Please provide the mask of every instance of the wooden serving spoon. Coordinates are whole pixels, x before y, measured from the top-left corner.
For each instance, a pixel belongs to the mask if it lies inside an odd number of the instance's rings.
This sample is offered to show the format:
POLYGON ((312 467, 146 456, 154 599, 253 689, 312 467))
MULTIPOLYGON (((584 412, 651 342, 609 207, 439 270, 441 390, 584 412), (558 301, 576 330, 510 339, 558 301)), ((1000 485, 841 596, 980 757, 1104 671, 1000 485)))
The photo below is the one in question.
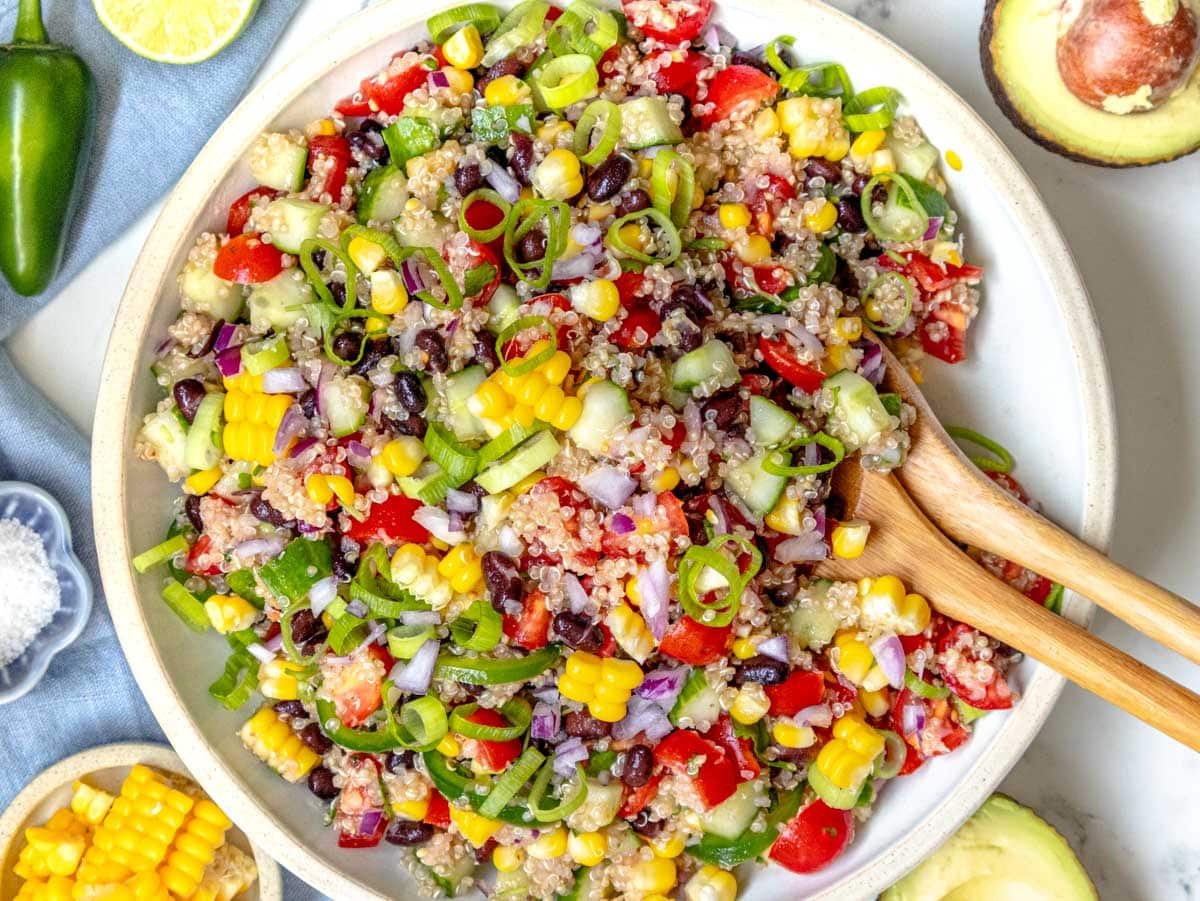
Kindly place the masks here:
POLYGON ((886 370, 884 385, 918 410, 909 457, 894 475, 869 474, 856 464, 836 468, 831 489, 845 500, 847 516, 871 522, 871 532, 864 555, 852 560, 832 558, 817 566, 817 575, 846 581, 892 572, 946 614, 979 629, 1051 667, 1084 688, 1195 750, 1200 751, 1200 696, 1054 613, 992 576, 951 542, 948 536, 1005 557, 1084 594, 1144 634, 1200 663, 1200 608, 1126 570, 1018 502, 980 472, 949 437, 901 364, 883 347, 886 370))

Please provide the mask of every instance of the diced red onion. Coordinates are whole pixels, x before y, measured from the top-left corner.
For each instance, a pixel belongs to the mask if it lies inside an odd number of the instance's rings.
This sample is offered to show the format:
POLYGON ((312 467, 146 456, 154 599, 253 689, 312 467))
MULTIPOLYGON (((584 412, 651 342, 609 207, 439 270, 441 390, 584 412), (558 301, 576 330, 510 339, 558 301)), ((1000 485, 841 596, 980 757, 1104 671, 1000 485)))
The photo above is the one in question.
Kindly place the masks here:
POLYGON ((346 444, 347 458, 351 464, 357 467, 364 467, 370 464, 371 460, 371 451, 369 447, 360 441, 356 440, 352 440, 346 444))
POLYGON ((355 599, 350 601, 346 608, 346 612, 357 617, 364 618, 369 612, 364 602, 359 599, 355 599))
POLYGON ((828 531, 828 523, 825 505, 823 504, 815 508, 813 512, 815 523, 814 530, 823 537, 827 537, 828 531))
POLYGON ((564 592, 572 613, 580 613, 588 608, 589 602, 588 594, 575 574, 567 571, 563 577, 564 592))
POLYGON ((687 669, 682 667, 657 669, 646 674, 642 683, 636 690, 637 695, 657 703, 665 710, 670 710, 683 687, 687 677, 687 669))
POLYGON ((322 398, 323 390, 327 383, 333 378, 337 371, 338 366, 328 359, 323 359, 315 388, 315 409, 318 414, 322 414, 322 398))
POLYGON ((533 697, 550 705, 558 705, 561 701, 561 696, 554 684, 552 684, 538 689, 532 692, 533 697))
POLYGON ((778 545, 775 550, 775 560, 781 563, 816 562, 826 559, 828 555, 828 549, 821 534, 814 531, 805 533, 785 540, 778 545))
POLYGON ((364 812, 361 816, 358 826, 358 834, 366 836, 374 835, 385 816, 384 811, 377 809, 372 809, 364 812))
POLYGON ((803 446, 802 460, 804 465, 809 466, 814 466, 821 463, 821 457, 820 446, 813 442, 803 446))
POLYGON ((901 731, 905 738, 914 735, 924 730, 926 722, 925 705, 918 700, 914 699, 907 702, 901 710, 901 731))
POLYGON ((555 773, 564 777, 568 777, 574 774, 576 766, 585 762, 589 756, 588 750, 583 744, 581 739, 577 737, 571 737, 557 747, 552 768, 555 773))
POLYGON ((570 233, 575 242, 584 247, 600 243, 602 239, 602 232, 598 225, 591 223, 584 223, 580 222, 572 226, 570 233))
POLYGON ((312 613, 316 618, 320 616, 337 595, 338 582, 336 576, 330 576, 316 582, 309 591, 309 597, 312 613))
POLYGON ((581 488, 609 509, 616 509, 622 507, 636 488, 636 481, 620 469, 612 466, 604 466, 593 470, 578 481, 581 488))
POLYGON ((318 443, 318 439, 310 437, 298 441, 289 454, 290 459, 296 459, 314 447, 318 443))
POLYGON ((713 512, 716 519, 714 526, 718 534, 727 534, 729 531, 729 522, 727 514, 721 501, 715 494, 709 497, 709 508, 713 512))
POLYGON ((262 389, 264 393, 270 394, 302 393, 308 387, 299 368, 292 367, 270 369, 263 374, 262 389))
POLYGON ((465 532, 467 524, 467 520, 465 515, 456 511, 450 511, 448 518, 448 527, 451 532, 465 532))
POLYGON ((262 643, 254 642, 247 646, 247 650, 257 659, 263 663, 267 663, 276 658, 275 653, 267 648, 262 643))
POLYGON ((776 635, 771 638, 759 643, 756 648, 757 653, 767 656, 785 663, 789 663, 788 646, 787 636, 782 635, 776 635))
POLYGON ((290 443, 300 435, 308 425, 308 421, 298 406, 292 405, 285 413, 279 424, 273 441, 272 450, 277 456, 285 453, 290 443))
POLYGON ((405 625, 438 625, 441 621, 441 614, 436 611, 406 611, 401 613, 398 618, 401 623, 405 625))
POLYGON ((322 527, 315 526, 304 521, 302 520, 297 522, 297 529, 302 534, 314 534, 321 531, 322 527))
POLYGON ((519 183, 503 166, 494 163, 485 178, 493 189, 508 203, 514 203, 519 199, 521 187, 519 183))
POLYGON ((701 36, 706 50, 711 54, 719 53, 720 45, 719 35, 715 25, 709 25, 704 31, 701 36))
POLYGON ((640 572, 637 578, 637 585, 640 597, 639 609, 649 629, 656 640, 661 640, 668 628, 669 588, 669 574, 664 560, 658 559, 640 572))
POLYGON ((282 648, 283 644, 282 632, 278 632, 272 637, 263 642, 263 646, 265 647, 270 651, 276 653, 282 648))
POLYGON ((637 496, 632 503, 633 512, 638 516, 645 517, 653 517, 657 509, 657 499, 655 495, 651 493, 646 493, 637 496))
POLYGON ((240 374, 242 364, 241 359, 241 345, 228 348, 221 352, 216 354, 215 359, 215 364, 223 377, 231 377, 240 374))
POLYGON ((877 344, 871 344, 865 351, 860 367, 862 375, 873 385, 877 387, 882 383, 886 370, 881 346, 877 344))
POLYGON ((646 148, 643 152, 644 158, 652 159, 665 150, 669 150, 673 149, 673 146, 669 144, 662 144, 646 148))
POLYGON ((611 526, 612 531, 616 534, 627 534, 635 530, 636 526, 633 520, 627 515, 623 513, 617 513, 612 517, 611 526))
POLYGON ((695 440, 700 433, 702 428, 701 410, 694 400, 688 400, 685 405, 683 411, 683 419, 687 433, 688 438, 695 440))
POLYGON ((479 511, 480 505, 479 498, 474 494, 455 489, 449 489, 446 494, 446 506, 449 511, 462 514, 473 514, 479 511))
POLYGON ((656 741, 668 734, 674 729, 663 708, 654 701, 635 695, 629 699, 626 716, 612 727, 612 737, 620 742, 631 739, 640 733, 645 733, 648 740, 656 741))
POLYGON ((334 665, 341 666, 347 665, 354 661, 352 655, 347 655, 331 656, 333 655, 323 658, 323 662, 334 665))
POLYGON ((587 251, 581 251, 573 256, 555 261, 552 266, 552 279, 556 281, 564 281, 582 278, 594 272, 598 261, 598 257, 587 251))
POLYGON ((798 343, 806 350, 816 358, 820 358, 824 355, 825 351, 824 347, 819 339, 815 336, 805 327, 796 323, 791 323, 787 329, 788 333, 797 339, 798 343))
POLYGON ((237 327, 231 323, 225 323, 219 329, 214 341, 213 350, 219 353, 229 348, 236 335, 237 327))
POLYGON ((530 734, 533 739, 546 740, 551 740, 558 734, 560 726, 560 715, 559 710, 544 702, 539 702, 533 707, 530 734))
POLYGON ((444 71, 436 70, 430 73, 428 77, 428 82, 431 87, 436 88, 450 88, 450 83, 448 77, 444 71))
POLYGON ((452 337, 457 330, 461 322, 461 317, 455 317, 446 325, 445 329, 447 338, 452 337))
POLYGON ((817 704, 802 709, 795 714, 793 718, 797 725, 804 726, 813 726, 825 728, 832 724, 833 716, 831 707, 827 704, 817 704))
POLYGON ((401 263, 401 273, 406 289, 411 295, 427 289, 428 285, 423 272, 416 258, 411 257, 401 263))
POLYGON ((372 392, 368 408, 368 416, 375 419, 389 400, 389 390, 385 387, 376 387, 372 392))
POLYGON ((275 557, 282 553, 286 544, 285 539, 277 534, 264 537, 252 539, 242 542, 234 547, 234 554, 239 557, 245 558, 257 556, 275 557))
POLYGON ((371 627, 363 641, 362 646, 368 646, 373 645, 387 633, 387 624, 375 622, 371 627))
POLYGON ((413 513, 413 520, 422 526, 432 535, 440 540, 452 545, 460 543, 467 538, 461 529, 457 530, 451 528, 449 513, 436 507, 428 506, 423 506, 413 513))
POLYGON ((871 649, 876 661, 892 688, 898 689, 903 687, 906 668, 906 656, 902 645, 895 634, 887 633, 874 641, 871 645, 871 649))
POLYGON ((430 686, 440 646, 436 639, 430 639, 423 643, 411 659, 406 663, 398 663, 392 670, 390 676, 395 687, 402 692, 414 694, 425 694, 430 686))
MULTIPOLYGON (((728 492, 723 499, 723 502, 729 504, 740 516, 745 522, 753 522, 761 520, 761 517, 757 516, 750 510, 736 493, 728 492)), ((740 442, 746 445, 746 450, 744 454, 740 451, 731 451, 737 455, 751 456, 752 450, 747 442, 740 442)), ((727 441, 728 444, 733 445, 734 441, 727 441)))
POLYGON ((936 238, 941 228, 945 218, 941 216, 934 216, 929 218, 929 224, 925 233, 922 237, 923 240, 932 240, 936 238))

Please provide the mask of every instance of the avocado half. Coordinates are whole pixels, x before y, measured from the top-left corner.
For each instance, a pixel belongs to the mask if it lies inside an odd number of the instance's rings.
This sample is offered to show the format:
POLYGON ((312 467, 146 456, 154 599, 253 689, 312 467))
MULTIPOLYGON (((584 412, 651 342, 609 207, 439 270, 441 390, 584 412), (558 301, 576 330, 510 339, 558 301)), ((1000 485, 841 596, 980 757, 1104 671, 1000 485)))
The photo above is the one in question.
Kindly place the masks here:
POLYGON ((1029 809, 1006 796, 995 794, 942 846, 914 870, 882 894, 880 901, 1097 901, 1099 895, 1071 848, 1058 832, 1029 809))
POLYGON ((981 28, 980 47, 984 74, 991 92, 1008 118, 1036 142, 1065 157, 1102 166, 1129 167, 1168 161, 1200 149, 1200 67, 1185 85, 1156 108, 1122 115, 1088 106, 1068 90, 1059 72, 1056 53, 1064 0, 988 0, 981 28))

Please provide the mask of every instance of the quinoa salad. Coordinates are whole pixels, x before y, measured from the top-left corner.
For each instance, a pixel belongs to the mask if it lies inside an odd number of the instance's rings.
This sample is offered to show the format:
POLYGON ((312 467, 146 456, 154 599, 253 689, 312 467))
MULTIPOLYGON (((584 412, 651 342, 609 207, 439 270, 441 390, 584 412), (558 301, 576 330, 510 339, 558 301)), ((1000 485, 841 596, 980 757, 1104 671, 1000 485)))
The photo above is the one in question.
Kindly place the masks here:
MULTIPOLYGON (((888 572, 853 584, 816 578, 820 561, 862 555, 873 523, 848 519, 829 482, 838 465, 885 472, 904 464, 914 410, 884 390, 879 335, 914 374, 965 359, 983 271, 968 263, 936 149, 887 85, 857 90, 841 64, 800 59, 787 35, 751 51, 710 21, 712 0, 623 0, 619 11, 579 0, 564 8, 529 0, 508 11, 472 3, 430 17, 428 39, 396 54, 317 122, 258 138, 246 159, 254 185, 230 206, 224 231, 199 236, 179 277, 180 312, 159 346, 153 372, 165 395, 138 430, 135 452, 182 486, 164 541, 133 559, 135 570, 162 574, 162 598, 190 629, 224 636, 198 645, 213 702, 244 713, 241 742, 309 802, 339 846, 388 855, 431 897, 483 890, 495 898, 734 900, 741 863, 771 861, 801 874, 836 860, 894 780, 963 745, 980 715, 1012 706, 1010 648, 939 613, 888 572)), ((1004 560, 973 551, 979 562, 1038 602, 1056 606, 1062 589, 1004 560)), ((1007 451, 975 432, 955 432, 990 453, 977 463, 1024 501, 1007 451)))

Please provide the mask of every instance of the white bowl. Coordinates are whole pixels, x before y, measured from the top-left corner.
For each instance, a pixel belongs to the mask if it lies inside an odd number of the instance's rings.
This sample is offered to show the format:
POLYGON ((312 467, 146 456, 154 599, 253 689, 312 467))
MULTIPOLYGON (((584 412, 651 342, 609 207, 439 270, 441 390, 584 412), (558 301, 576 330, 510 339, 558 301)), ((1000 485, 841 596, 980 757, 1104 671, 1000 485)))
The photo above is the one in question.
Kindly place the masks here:
MULTIPOLYGON (((219 635, 196 639, 158 599, 159 575, 134 576, 128 562, 133 554, 161 540, 173 489, 152 464, 135 462, 129 451, 141 417, 160 397, 148 370, 154 346, 177 311, 175 277, 197 232, 221 227, 228 204, 252 185, 242 157, 261 129, 300 125, 320 116, 395 53, 424 36, 424 19, 433 9, 393 0, 372 7, 329 32, 245 100, 213 137, 172 193, 140 257, 120 306, 102 377, 93 442, 95 527, 103 578, 116 628, 135 676, 162 726, 201 784, 256 841, 272 850, 286 867, 335 898, 386 898, 403 892, 392 853, 339 850, 321 822, 320 805, 301 788, 286 784, 244 751, 234 733, 248 712, 230 713, 209 700, 205 687, 219 672, 226 652, 219 635)), ((928 387, 935 406, 948 421, 971 425, 1000 439, 1016 453, 1021 477, 1051 516, 1095 546, 1106 547, 1113 520, 1116 461, 1112 399, 1101 342, 1087 296, 1067 247, 1028 178, 979 116, 925 68, 876 33, 815 0, 718 0, 718 18, 749 47, 790 32, 802 59, 843 61, 857 85, 890 84, 902 90, 935 145, 956 151, 966 163, 962 173, 947 172, 968 238, 971 259, 986 266, 985 306, 971 337, 971 361, 954 367, 931 363, 928 387)), ((1037 733, 1061 691, 1063 680, 1027 660, 1015 672, 1023 696, 1012 712, 987 716, 967 746, 885 789, 873 817, 848 852, 823 872, 802 878, 772 867, 747 882, 746 898, 794 896, 843 899, 867 896, 887 885, 936 847, 993 790, 1037 733)), ((1086 623, 1091 609, 1084 600, 1067 596, 1066 615, 1086 623)))

